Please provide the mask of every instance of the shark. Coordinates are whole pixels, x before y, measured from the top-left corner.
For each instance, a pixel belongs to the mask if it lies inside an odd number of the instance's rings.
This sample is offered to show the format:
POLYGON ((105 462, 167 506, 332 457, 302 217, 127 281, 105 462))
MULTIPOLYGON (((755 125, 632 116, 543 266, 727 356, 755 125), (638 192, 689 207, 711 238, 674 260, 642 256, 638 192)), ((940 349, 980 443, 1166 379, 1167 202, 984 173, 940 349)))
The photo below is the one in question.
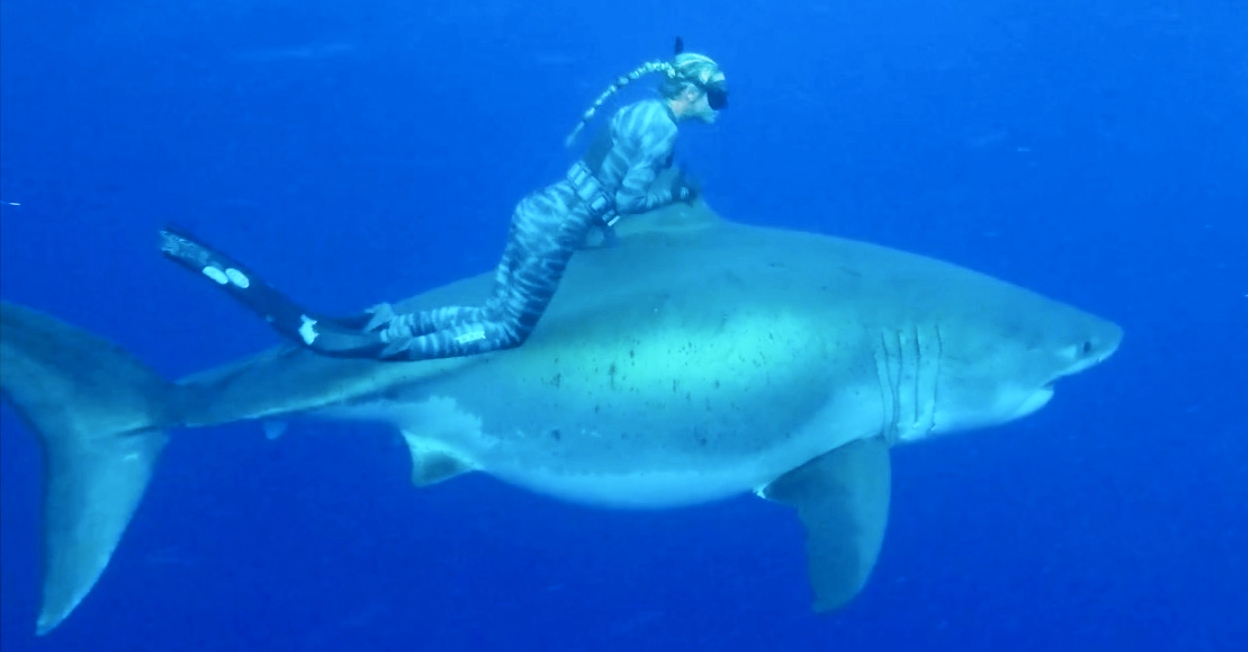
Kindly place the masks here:
MULTIPOLYGON (((614 244, 577 252, 550 307, 529 339, 518 348, 469 357, 419 362, 384 362, 324 357, 290 343, 178 379, 167 380, 115 343, 24 304, 0 302, 0 386, 4 398, 43 444, 44 473, 42 597, 35 632, 46 635, 66 619, 98 583, 137 508, 163 449, 176 432, 242 422, 281 423, 310 419, 379 423, 396 429, 408 446, 413 484, 426 487, 469 473, 486 473, 518 489, 602 509, 669 509, 752 495, 792 511, 803 525, 812 610, 823 613, 841 610, 865 588, 883 544, 890 508, 891 448, 946 435, 990 428, 1028 416, 1051 402, 1057 381, 1101 364, 1118 350, 1124 330, 1105 318, 949 262, 862 241, 728 220, 700 201, 636 216, 621 224, 614 244)), ((450 283, 397 303, 399 310, 476 302, 486 295, 493 274, 485 273, 450 283)))

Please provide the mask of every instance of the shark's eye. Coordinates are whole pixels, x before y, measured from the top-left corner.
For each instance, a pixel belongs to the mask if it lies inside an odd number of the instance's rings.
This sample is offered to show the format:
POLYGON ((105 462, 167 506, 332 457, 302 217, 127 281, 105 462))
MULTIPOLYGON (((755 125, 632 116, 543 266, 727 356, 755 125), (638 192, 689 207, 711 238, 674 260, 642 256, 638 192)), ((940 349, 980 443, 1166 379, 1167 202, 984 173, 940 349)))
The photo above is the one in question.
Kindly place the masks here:
POLYGON ((1090 341, 1084 341, 1081 348, 1082 355, 1087 355, 1091 353, 1093 346, 1090 341))

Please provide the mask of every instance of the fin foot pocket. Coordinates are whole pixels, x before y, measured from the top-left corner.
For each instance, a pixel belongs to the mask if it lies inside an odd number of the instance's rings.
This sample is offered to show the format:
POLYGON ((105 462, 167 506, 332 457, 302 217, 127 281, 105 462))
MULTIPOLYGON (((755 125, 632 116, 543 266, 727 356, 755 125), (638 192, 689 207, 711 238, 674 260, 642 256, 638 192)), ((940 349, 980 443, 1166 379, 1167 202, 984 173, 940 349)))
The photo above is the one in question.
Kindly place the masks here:
POLYGON ((304 324, 300 329, 301 341, 309 348, 320 354, 332 357, 367 358, 378 358, 388 346, 379 333, 365 332, 344 327, 335 321, 326 319, 316 320, 306 317, 304 324))

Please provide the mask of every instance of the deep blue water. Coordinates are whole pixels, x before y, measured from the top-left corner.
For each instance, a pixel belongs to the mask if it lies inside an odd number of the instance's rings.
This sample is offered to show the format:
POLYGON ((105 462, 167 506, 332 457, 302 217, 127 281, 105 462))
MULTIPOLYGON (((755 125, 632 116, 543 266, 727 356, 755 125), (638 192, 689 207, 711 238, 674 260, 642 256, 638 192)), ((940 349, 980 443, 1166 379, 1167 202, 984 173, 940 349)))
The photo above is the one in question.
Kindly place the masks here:
POLYGON ((0 293, 110 337, 171 377, 275 344, 270 330, 157 255, 154 232, 169 220, 188 225, 311 305, 338 312, 405 295, 493 266, 515 201, 561 172, 571 160, 561 141, 585 107, 615 76, 669 52, 674 34, 724 64, 734 102, 717 125, 686 130, 680 155, 703 180, 708 203, 730 219, 857 237, 954 261, 1114 318, 1127 330, 1123 348, 1108 364, 1063 383, 1050 407, 1017 424, 895 450, 893 515, 880 562, 864 595, 835 617, 810 614, 799 523, 783 508, 750 498, 670 512, 622 513, 567 506, 477 476, 415 491, 396 435, 329 425, 303 426, 274 442, 250 426, 181 434, 168 449, 146 498, 101 583, 58 631, 35 640, 41 462, 36 441, 6 405, 0 442, 0 647, 9 650, 694 650, 1105 650, 1228 650, 1248 635, 1248 265, 1248 3, 1238 0, 773 3, 760 0, 614 3, 520 2, 66 1, 5 0, 0 7, 0 293))

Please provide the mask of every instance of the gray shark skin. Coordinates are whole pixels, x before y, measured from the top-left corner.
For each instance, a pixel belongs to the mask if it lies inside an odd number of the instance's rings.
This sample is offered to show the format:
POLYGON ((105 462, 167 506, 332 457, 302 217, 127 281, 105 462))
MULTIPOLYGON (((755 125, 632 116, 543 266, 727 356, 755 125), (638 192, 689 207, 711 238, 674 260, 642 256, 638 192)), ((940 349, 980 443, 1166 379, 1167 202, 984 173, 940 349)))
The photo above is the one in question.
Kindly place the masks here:
MULTIPOLYGON (((401 363, 327 358, 287 345, 170 383, 111 343, 28 307, 0 303, 0 389, 42 443, 45 455, 44 584, 37 633, 45 634, 62 622, 94 587, 131 519, 170 431, 250 420, 335 419, 388 423, 402 432, 411 450, 413 482, 421 487, 469 472, 484 472, 525 490, 601 508, 660 509, 709 502, 751 492, 792 509, 804 524, 815 611, 827 612, 847 604, 865 586, 882 544, 889 510, 890 446, 1021 419, 1048 403, 1057 380, 1100 364, 1118 348, 1123 331, 1110 322, 1022 288, 940 261, 857 241, 729 222, 699 203, 635 217, 623 224, 618 245, 577 253, 549 310, 528 342, 517 349, 461 359, 401 363)), ((404 307, 472 303, 484 297, 493 274, 482 274, 406 300, 404 307)))

